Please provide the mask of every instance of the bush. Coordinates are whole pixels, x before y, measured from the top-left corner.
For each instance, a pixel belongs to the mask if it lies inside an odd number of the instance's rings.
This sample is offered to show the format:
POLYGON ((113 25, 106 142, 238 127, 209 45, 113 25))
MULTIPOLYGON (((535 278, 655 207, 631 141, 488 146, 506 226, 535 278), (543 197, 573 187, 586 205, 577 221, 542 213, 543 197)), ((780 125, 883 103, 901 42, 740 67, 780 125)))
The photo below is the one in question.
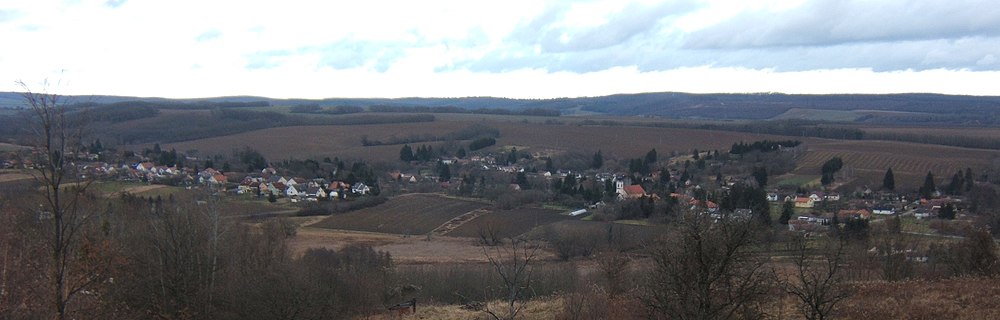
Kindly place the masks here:
POLYGON ((485 148, 496 144, 496 140, 493 138, 480 138, 473 141, 469 144, 469 151, 473 151, 485 148))

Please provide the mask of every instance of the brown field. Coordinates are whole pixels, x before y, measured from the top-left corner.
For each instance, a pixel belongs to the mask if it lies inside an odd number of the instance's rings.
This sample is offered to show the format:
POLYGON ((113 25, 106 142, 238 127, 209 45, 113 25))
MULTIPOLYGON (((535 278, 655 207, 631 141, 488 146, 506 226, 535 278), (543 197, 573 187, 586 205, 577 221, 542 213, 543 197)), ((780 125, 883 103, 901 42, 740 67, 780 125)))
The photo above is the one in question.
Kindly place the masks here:
POLYGON ((347 213, 334 215, 312 226, 320 228, 351 230, 411 235, 428 233, 452 219, 466 213, 485 207, 485 203, 449 198, 444 196, 431 194, 411 194, 394 198, 384 204, 347 213))
POLYGON ((460 237, 478 237, 481 228, 490 228, 505 237, 516 236, 526 233, 536 227, 559 221, 577 219, 573 217, 560 214, 560 211, 554 210, 535 208, 522 208, 510 210, 496 210, 468 222, 445 235, 460 237))
POLYGON ((15 151, 30 148, 25 146, 7 143, 0 143, 0 152, 4 152, 15 151))
POLYGON ((22 180, 26 180, 33 179, 33 176, 29 174, 24 171, 18 170, 0 170, 0 182, 6 182, 22 180))
MULTIPOLYGON (((905 188, 918 185, 929 170, 942 180, 961 168, 970 167, 978 171, 990 167, 1000 151, 901 142, 837 140, 780 136, 709 130, 616 126, 545 125, 544 120, 555 120, 569 123, 598 118, 582 117, 549 118, 493 115, 445 114, 436 116, 438 121, 426 123, 388 124, 345 126, 313 126, 273 128, 220 137, 170 144, 165 147, 180 150, 198 149, 202 154, 228 154, 232 149, 247 146, 257 149, 270 159, 337 157, 375 161, 396 161, 400 145, 365 147, 359 143, 363 135, 375 140, 419 134, 441 135, 478 123, 498 128, 501 134, 496 147, 516 146, 523 151, 545 154, 573 151, 592 152, 601 149, 607 159, 624 159, 638 157, 654 147, 663 155, 673 151, 685 153, 693 149, 708 150, 727 150, 734 142, 770 139, 800 139, 809 149, 793 173, 799 175, 819 175, 822 163, 836 156, 843 158, 848 166, 854 169, 855 184, 879 185, 886 169, 892 167, 896 174, 897 184, 905 188)), ((867 130, 922 132, 945 135, 1000 136, 1000 129, 964 128, 861 128, 867 130)), ((421 144, 439 146, 443 142, 430 142, 421 144)))
MULTIPOLYGON (((295 257, 302 254, 309 248, 322 248, 338 250, 348 245, 360 244, 372 246, 376 250, 388 252, 396 263, 407 264, 452 263, 482 263, 487 262, 482 247, 474 245, 473 241, 467 238, 461 238, 438 236, 429 238, 425 236, 407 236, 392 234, 318 228, 308 226, 299 228, 297 235, 288 243, 295 257)), ((539 255, 540 260, 551 260, 555 259, 554 255, 546 251, 541 251, 539 255)))
POLYGON ((993 160, 1000 156, 1000 151, 964 148, 901 142, 871 141, 814 140, 807 143, 808 151, 799 161, 798 167, 793 173, 804 175, 817 175, 821 172, 820 168, 824 162, 834 157, 842 157, 846 166, 853 168, 855 177, 870 184, 881 185, 881 180, 887 168, 892 167, 896 179, 896 185, 902 188, 917 188, 929 170, 939 179, 947 179, 957 170, 969 167, 977 171, 990 167, 993 160))
MULTIPOLYGON (((333 156, 380 161, 392 161, 398 158, 400 145, 365 147, 360 144, 363 135, 373 140, 386 139, 393 136, 404 137, 414 134, 430 134, 439 135, 461 129, 475 123, 479 123, 498 128, 501 134, 497 142, 497 147, 510 145, 524 147, 530 152, 560 152, 572 150, 591 151, 601 150, 609 157, 633 158, 641 156, 654 147, 661 153, 670 151, 689 152, 694 149, 711 150, 726 150, 735 142, 768 139, 788 139, 780 136, 733 132, 685 129, 618 126, 545 125, 536 118, 530 119, 514 116, 453 115, 442 116, 435 115, 439 119, 433 122, 421 123, 333 126, 309 126, 273 128, 219 137, 168 144, 163 147, 180 150, 199 150, 202 155, 227 154, 233 149, 248 146, 257 150, 269 159, 310 158, 333 156)), ((415 144, 441 145, 441 142, 415 144)))
POLYGON ((932 128, 924 127, 861 127, 860 129, 866 132, 879 133, 914 134, 945 137, 964 137, 987 138, 993 138, 1000 139, 1000 128, 976 128, 962 127, 942 128, 936 127, 932 128))
MULTIPOLYGON (((872 283, 856 284, 856 293, 839 304, 835 316, 845 319, 1000 319, 1000 300, 995 299, 1000 292, 1000 282, 995 279, 949 279, 936 281, 912 281, 892 283, 872 283)), ((400 317, 392 317, 385 315, 373 319, 488 319, 486 313, 466 310, 454 305, 433 305, 418 309, 417 313, 400 317)), ((565 316, 564 310, 566 295, 533 300, 526 304, 524 311, 524 319, 555 319, 565 316)), ((792 298, 788 297, 772 307, 768 315, 763 319, 800 319, 801 315, 796 309, 792 298)), ((623 315, 628 318, 641 318, 641 310, 632 309, 633 314, 623 315)))

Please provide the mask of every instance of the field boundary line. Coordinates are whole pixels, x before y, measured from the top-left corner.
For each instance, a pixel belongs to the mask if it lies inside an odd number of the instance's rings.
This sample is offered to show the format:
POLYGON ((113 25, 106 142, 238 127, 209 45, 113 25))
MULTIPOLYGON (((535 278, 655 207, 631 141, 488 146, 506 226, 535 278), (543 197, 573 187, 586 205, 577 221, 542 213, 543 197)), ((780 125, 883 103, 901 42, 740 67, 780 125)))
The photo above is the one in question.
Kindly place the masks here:
POLYGON ((446 222, 432 230, 430 233, 438 236, 442 236, 454 230, 468 222, 473 220, 481 216, 489 213, 490 211, 484 208, 480 208, 463 214, 456 217, 446 222))

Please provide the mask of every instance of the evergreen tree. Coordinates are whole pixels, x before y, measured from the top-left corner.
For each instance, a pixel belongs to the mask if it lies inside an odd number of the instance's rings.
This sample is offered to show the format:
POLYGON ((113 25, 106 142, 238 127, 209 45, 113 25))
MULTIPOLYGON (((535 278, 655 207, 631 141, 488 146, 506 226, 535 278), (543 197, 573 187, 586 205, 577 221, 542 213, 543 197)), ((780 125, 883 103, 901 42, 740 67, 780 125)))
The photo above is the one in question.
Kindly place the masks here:
POLYGON ((600 150, 594 154, 592 161, 591 167, 594 169, 599 169, 603 166, 603 162, 604 162, 602 154, 600 150))
POLYGON ((401 148, 400 153, 400 160, 405 162, 409 162, 414 160, 414 156, 412 148, 408 145, 405 145, 401 148))
POLYGON ((887 190, 892 191, 895 189, 895 182, 894 175, 891 168, 892 167, 888 168, 885 174, 883 181, 883 189, 887 190))
POLYGON ((768 175, 765 167, 755 167, 752 174, 753 176, 761 187, 766 186, 768 181, 768 175))
POLYGON ((918 190, 923 198, 930 198, 936 190, 934 181, 934 177, 932 173, 928 172, 925 178, 924 185, 918 190))
POLYGON ((948 194, 955 195, 960 195, 965 188, 964 175, 961 169, 954 174, 947 188, 948 194))
POLYGON ((951 220, 955 219, 955 209, 953 205, 949 203, 942 206, 942 207, 939 212, 938 217, 938 218, 951 220))
POLYGON ((507 164, 510 165, 514 164, 516 163, 518 158, 517 155, 517 151, 516 146, 514 149, 513 147, 511 151, 508 155, 507 160, 507 164))
POLYGON ((974 179, 971 168, 966 168, 964 178, 965 184, 964 189, 965 193, 971 191, 974 185, 974 179))
POLYGON ((460 147, 457 152, 455 156, 461 159, 464 159, 467 155, 466 151, 464 147, 460 147))
POLYGON ((527 180, 526 175, 523 171, 519 171, 516 176, 516 184, 522 189, 527 189, 529 185, 527 180))
POLYGON ((790 222, 789 221, 794 213, 794 205, 792 201, 787 201, 783 203, 781 214, 779 218, 779 223, 786 225, 790 222))
POLYGON ((451 175, 450 166, 441 161, 438 162, 438 167, 439 181, 442 182, 450 181, 451 177, 451 175))
POLYGON ((655 164, 657 161, 657 153, 655 149, 656 148, 652 149, 648 152, 647 153, 644 159, 647 166, 650 165, 655 164))

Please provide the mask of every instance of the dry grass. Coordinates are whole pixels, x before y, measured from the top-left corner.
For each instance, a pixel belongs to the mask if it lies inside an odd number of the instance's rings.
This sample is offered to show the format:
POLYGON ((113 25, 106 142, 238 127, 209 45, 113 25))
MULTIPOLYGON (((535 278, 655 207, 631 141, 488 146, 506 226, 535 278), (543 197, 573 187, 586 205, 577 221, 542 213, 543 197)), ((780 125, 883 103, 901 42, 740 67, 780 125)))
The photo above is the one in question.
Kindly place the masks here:
POLYGON ((489 227, 503 236, 517 236, 525 233, 536 227, 559 221, 577 219, 564 215, 558 213, 561 211, 536 208, 522 208, 510 210, 495 210, 474 219, 464 224, 447 234, 448 236, 467 237, 478 237, 480 228, 489 227))
POLYGON ((857 292, 840 306, 841 316, 850 319, 1000 319, 1000 283, 1000 279, 990 279, 970 278, 933 281, 912 281, 892 283, 877 282, 859 284, 857 292))
MULTIPOLYGON (((401 316, 393 315, 388 313, 371 317, 365 319, 427 319, 450 320, 492 319, 489 315, 482 311, 464 309, 457 305, 438 305, 420 306, 418 301, 417 313, 401 316)), ((528 302, 525 308, 519 315, 518 319, 528 320, 557 319, 563 307, 563 302, 562 298, 556 297, 544 299, 537 299, 528 302)), ((496 301, 491 303, 492 308, 496 309, 500 308, 501 302, 496 301)))
POLYGON ((393 198, 384 204, 347 213, 333 215, 326 219, 313 225, 315 227, 337 229, 392 233, 408 235, 426 234, 452 219, 466 213, 487 206, 484 203, 450 198, 434 194, 410 194, 393 198))
MULTIPOLYGON (((436 264, 459 263, 487 263, 482 247, 478 246, 471 239, 442 236, 406 236, 381 233, 315 228, 307 226, 299 229, 297 235, 290 241, 289 245, 294 255, 299 256, 310 248, 325 248, 337 250, 352 244, 362 244, 372 246, 374 249, 390 253, 394 262, 404 264, 436 264)), ((538 255, 539 260, 555 260, 555 255, 547 251, 540 251, 538 255)))

